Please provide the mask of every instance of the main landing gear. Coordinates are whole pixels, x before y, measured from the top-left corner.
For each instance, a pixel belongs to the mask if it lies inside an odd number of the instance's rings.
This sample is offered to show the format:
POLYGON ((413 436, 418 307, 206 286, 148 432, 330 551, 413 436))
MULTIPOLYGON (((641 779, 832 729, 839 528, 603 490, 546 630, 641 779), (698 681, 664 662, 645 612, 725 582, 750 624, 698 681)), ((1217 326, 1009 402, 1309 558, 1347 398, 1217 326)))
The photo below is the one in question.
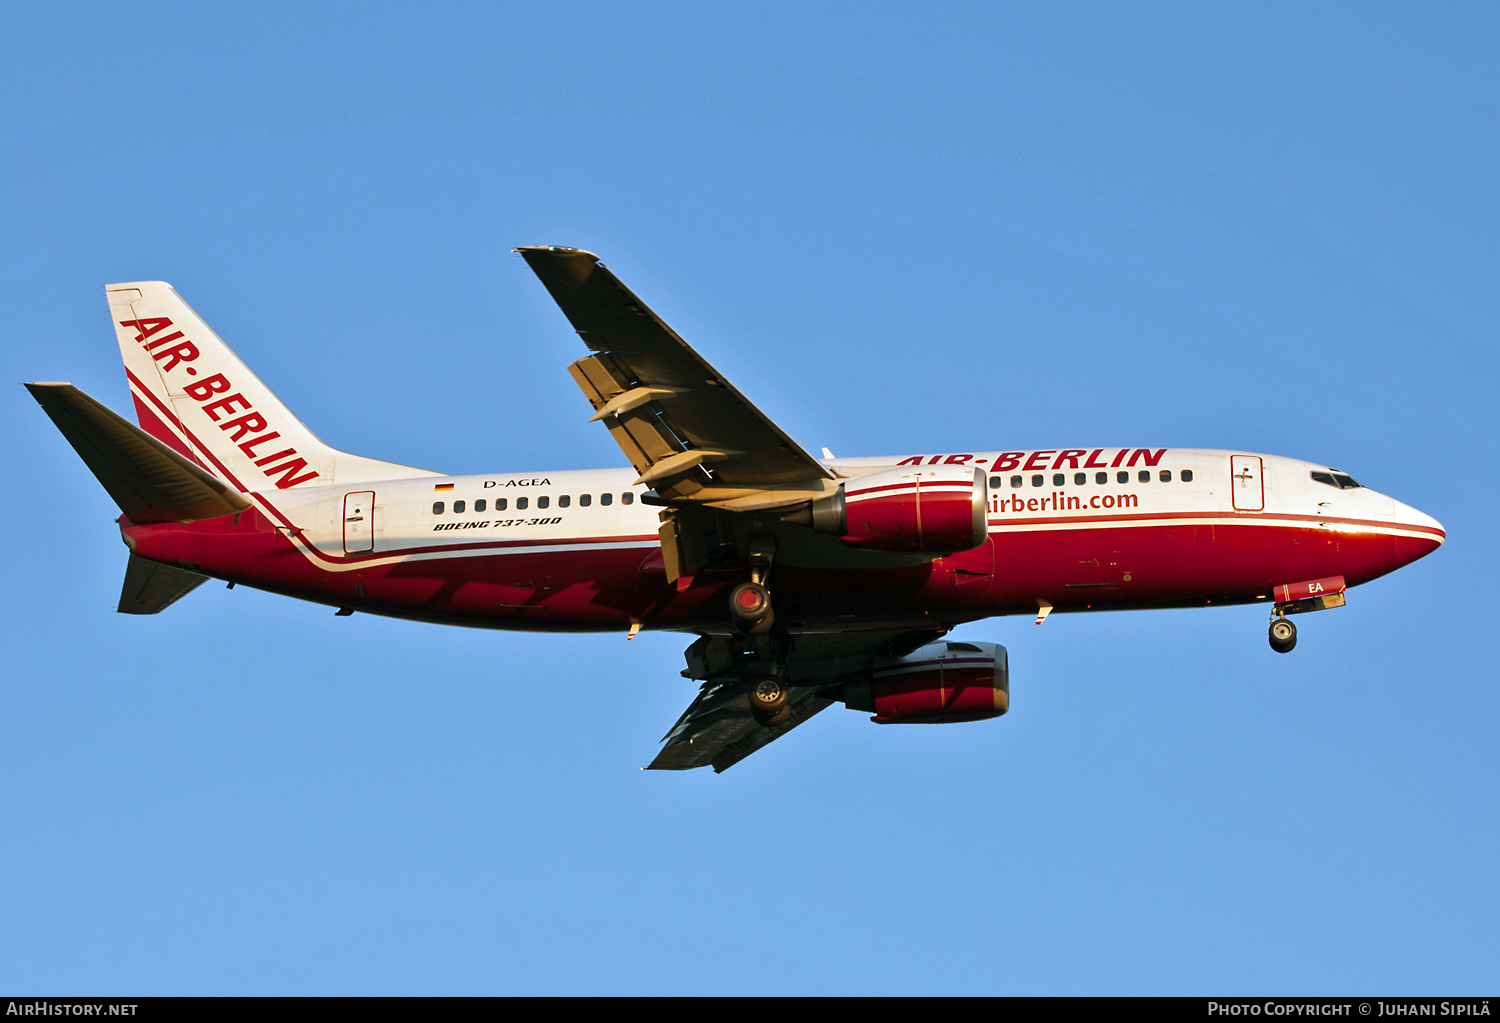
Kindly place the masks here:
POLYGON ((770 590, 765 585, 775 548, 773 540, 757 538, 751 542, 750 559, 751 581, 739 584, 731 590, 728 601, 731 620, 738 630, 748 636, 760 636, 769 631, 775 621, 770 590))
POLYGON ((775 676, 766 676, 755 683, 751 688, 748 695, 752 715, 762 726, 772 726, 782 723, 790 714, 791 708, 788 688, 783 680, 775 676))
POLYGON ((760 661, 776 673, 752 677, 747 697, 751 714, 758 723, 768 727, 781 724, 791 715, 789 687, 781 674, 781 657, 771 652, 781 645, 769 634, 775 619, 770 590, 766 584, 775 548, 774 540, 768 537, 756 537, 750 541, 750 581, 738 584, 730 592, 728 601, 731 621, 738 631, 748 637, 755 637, 755 644, 760 650, 760 661))
POLYGON ((774 621, 774 614, 769 590, 761 583, 753 581, 739 584, 731 592, 729 598, 729 609, 735 625, 744 634, 754 636, 763 634, 770 629, 774 621))
POLYGON ((1274 617, 1271 622, 1269 628, 1269 643, 1272 649, 1279 653, 1288 653, 1295 647, 1297 640, 1297 633, 1295 624, 1283 617, 1274 617))

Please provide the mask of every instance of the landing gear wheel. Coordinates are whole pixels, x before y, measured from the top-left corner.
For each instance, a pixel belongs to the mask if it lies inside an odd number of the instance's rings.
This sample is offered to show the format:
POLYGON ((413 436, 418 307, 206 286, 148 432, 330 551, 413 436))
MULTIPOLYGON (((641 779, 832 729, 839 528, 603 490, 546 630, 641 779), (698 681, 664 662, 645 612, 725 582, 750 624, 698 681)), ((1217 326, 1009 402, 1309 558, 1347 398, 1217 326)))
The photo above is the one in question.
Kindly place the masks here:
POLYGON ((729 595, 729 607, 734 624, 747 635, 760 635, 769 630, 774 620, 770 594, 766 587, 757 582, 746 582, 735 587, 729 595))
POLYGON ((790 714, 789 690, 780 679, 773 676, 768 676, 757 681, 748 694, 752 715, 761 725, 770 726, 782 723, 790 714))
POLYGON ((1288 653, 1295 647, 1297 640, 1296 628, 1293 623, 1284 618, 1279 618, 1272 621, 1269 628, 1269 643, 1272 649, 1279 653, 1288 653))

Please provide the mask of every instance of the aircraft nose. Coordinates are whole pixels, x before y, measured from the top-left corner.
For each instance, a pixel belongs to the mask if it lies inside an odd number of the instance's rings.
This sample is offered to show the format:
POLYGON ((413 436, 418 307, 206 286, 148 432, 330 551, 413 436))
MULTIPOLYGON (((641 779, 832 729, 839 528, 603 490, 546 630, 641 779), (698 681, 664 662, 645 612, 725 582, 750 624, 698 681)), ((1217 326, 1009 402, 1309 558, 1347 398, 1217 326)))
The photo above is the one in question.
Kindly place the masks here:
POLYGON ((1395 537, 1396 549, 1403 565, 1429 554, 1445 542, 1446 532, 1440 522, 1415 508, 1398 502, 1394 502, 1393 522, 1402 532, 1395 537))
POLYGON ((1395 501, 1394 517, 1399 524, 1404 525, 1414 530, 1430 533, 1440 544, 1446 537, 1446 531, 1439 521, 1415 508, 1395 501))

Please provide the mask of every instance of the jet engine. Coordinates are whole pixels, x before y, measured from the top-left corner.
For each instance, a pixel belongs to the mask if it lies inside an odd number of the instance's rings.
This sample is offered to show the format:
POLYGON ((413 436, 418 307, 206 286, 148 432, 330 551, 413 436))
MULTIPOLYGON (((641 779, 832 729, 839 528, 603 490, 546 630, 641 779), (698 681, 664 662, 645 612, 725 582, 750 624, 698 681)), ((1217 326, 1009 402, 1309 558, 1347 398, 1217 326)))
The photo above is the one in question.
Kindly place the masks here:
POLYGON ((982 470, 955 465, 902 466, 849 479, 841 485, 837 493, 783 517, 787 521, 809 525, 816 530, 840 536, 848 545, 867 550, 945 554, 977 548, 987 540, 988 479, 982 470))
POLYGON ((872 720, 878 723, 945 723, 980 720, 1001 716, 1008 711, 1008 657, 1006 649, 998 644, 942 641, 925 646, 905 657, 876 665, 866 679, 843 685, 843 700, 850 709, 875 713, 872 720))

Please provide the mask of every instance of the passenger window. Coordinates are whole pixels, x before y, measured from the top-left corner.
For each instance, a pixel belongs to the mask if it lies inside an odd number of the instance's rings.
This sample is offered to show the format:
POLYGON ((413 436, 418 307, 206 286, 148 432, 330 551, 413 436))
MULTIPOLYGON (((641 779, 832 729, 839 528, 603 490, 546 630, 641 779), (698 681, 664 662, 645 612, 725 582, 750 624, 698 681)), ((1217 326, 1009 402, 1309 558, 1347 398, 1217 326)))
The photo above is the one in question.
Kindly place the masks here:
POLYGON ((549 507, 550 499, 548 496, 540 496, 537 501, 537 505, 538 509, 545 509, 549 507))
POLYGON ((444 513, 445 509, 445 502, 440 501, 434 503, 432 507, 432 513, 435 515, 440 515, 444 513))
POLYGON ((1108 483, 1108 472, 1098 472, 1095 476, 1095 483, 1099 485, 1104 485, 1108 483))
POLYGON ((1180 478, 1182 482, 1192 482, 1194 477, 1193 470, 1189 469, 1183 469, 1180 474, 1180 478))
POLYGON ((1042 487, 1045 481, 1045 477, 1042 474, 1032 475, 1031 484, 1034 487, 1042 487))
POLYGON ((1002 486, 1003 480, 1001 476, 991 476, 989 479, 988 484, 991 489, 997 489, 1002 486))
POLYGON ((571 502, 571 497, 568 495, 560 495, 558 501, 558 506, 561 508, 569 507, 571 502))
POLYGON ((1019 475, 1010 476, 1010 486, 1013 488, 1020 488, 1023 484, 1023 477, 1019 475))
POLYGON ((587 507, 591 505, 592 500, 592 496, 588 494, 582 494, 579 498, 579 503, 580 507, 587 507))
POLYGON ((600 502, 602 506, 607 506, 612 504, 613 498, 613 494, 605 492, 600 495, 600 502))
POLYGON ((463 513, 466 509, 466 502, 462 500, 453 502, 453 510, 455 514, 463 513))
POLYGON ((528 509, 529 499, 525 497, 519 497, 516 502, 516 508, 519 512, 528 509))
POLYGON ((1173 474, 1171 470, 1161 470, 1159 473, 1159 478, 1160 482, 1167 483, 1171 482, 1173 474))
POLYGON ((1117 473, 1117 482, 1121 484, 1125 484, 1129 482, 1130 477, 1128 471, 1122 470, 1117 473))
POLYGON ((1087 481, 1087 474, 1080 472, 1074 474, 1074 485, 1084 485, 1087 481))
POLYGON ((498 512, 502 512, 506 510, 508 505, 508 500, 504 498, 500 498, 495 500, 495 510, 498 512))
POLYGON ((632 492, 625 492, 621 494, 621 500, 623 504, 628 505, 632 504, 634 500, 634 496, 632 492))
POLYGON ((474 502, 474 508, 475 512, 484 512, 487 508, 487 501, 484 499, 479 499, 474 502))
POLYGON ((1140 470, 1138 473, 1138 481, 1141 483, 1148 483, 1151 479, 1151 475, 1149 470, 1140 470))
POLYGON ((1061 473, 1055 473, 1052 479, 1053 486, 1064 486, 1066 479, 1065 474, 1061 473))

